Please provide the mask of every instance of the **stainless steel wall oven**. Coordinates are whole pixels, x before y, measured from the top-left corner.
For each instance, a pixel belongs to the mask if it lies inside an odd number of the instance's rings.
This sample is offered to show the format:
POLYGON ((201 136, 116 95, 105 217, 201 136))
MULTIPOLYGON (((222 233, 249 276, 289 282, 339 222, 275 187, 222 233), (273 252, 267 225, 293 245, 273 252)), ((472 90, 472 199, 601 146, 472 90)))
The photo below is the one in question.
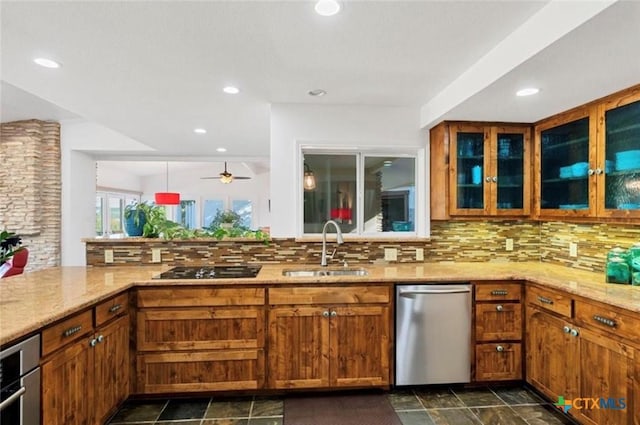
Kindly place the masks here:
POLYGON ((40 370, 39 366, 40 352, 40 336, 37 335, 9 347, 0 352, 0 425, 40 425, 40 370))

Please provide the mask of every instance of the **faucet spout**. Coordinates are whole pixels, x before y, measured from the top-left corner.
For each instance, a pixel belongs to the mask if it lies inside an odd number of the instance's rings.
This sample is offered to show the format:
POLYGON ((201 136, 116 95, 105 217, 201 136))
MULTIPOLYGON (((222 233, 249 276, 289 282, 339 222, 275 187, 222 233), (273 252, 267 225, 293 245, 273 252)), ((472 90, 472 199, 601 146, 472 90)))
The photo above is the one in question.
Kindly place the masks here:
POLYGON ((326 238, 327 228, 330 223, 335 227, 336 231, 336 241, 338 245, 343 244, 344 242, 343 236, 340 228, 337 222, 332 220, 328 220, 323 226, 322 235, 322 249, 321 266, 327 266, 327 258, 332 259, 336 252, 335 249, 331 255, 327 255, 326 248, 326 238))

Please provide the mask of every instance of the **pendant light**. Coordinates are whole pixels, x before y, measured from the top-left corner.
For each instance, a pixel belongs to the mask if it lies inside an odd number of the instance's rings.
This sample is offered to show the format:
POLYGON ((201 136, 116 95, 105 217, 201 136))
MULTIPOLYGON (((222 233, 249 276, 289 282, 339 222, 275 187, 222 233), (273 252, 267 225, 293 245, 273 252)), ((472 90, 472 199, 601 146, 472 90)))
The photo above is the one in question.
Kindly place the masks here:
POLYGON ((180 194, 178 193, 168 191, 169 184, 168 175, 169 169, 167 161, 166 164, 166 192, 155 192, 155 203, 158 205, 180 205, 180 194))
POLYGON ((316 186, 316 181, 314 173, 311 170, 309 166, 305 163, 304 162, 305 172, 304 170, 303 183, 303 187, 305 191, 311 191, 315 190, 316 186))

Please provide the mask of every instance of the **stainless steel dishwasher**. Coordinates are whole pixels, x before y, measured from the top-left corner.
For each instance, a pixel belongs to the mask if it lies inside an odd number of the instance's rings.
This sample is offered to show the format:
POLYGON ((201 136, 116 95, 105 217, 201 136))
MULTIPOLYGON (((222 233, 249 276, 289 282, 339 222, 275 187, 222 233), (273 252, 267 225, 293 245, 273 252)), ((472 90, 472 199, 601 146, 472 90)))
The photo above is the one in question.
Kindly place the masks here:
POLYGON ((458 383, 470 382, 471 309, 471 284, 401 285, 396 286, 396 364, 395 385, 412 385, 458 383))

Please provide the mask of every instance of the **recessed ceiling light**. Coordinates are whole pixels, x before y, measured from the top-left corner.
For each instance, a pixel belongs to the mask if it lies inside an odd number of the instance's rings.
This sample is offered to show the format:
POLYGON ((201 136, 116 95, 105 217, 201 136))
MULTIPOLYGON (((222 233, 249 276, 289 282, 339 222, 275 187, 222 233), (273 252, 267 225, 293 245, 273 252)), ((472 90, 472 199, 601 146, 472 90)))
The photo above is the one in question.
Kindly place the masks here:
POLYGON ((53 69, 62 67, 61 66, 61 64, 53 60, 45 58, 38 58, 34 59, 34 62, 39 65, 48 68, 53 68, 53 69))
POLYGON ((538 88, 531 87, 529 88, 525 88, 521 89, 516 92, 516 95, 521 97, 524 96, 528 96, 536 94, 540 91, 539 90, 538 88))
POLYGON ((320 97, 326 95, 327 92, 325 90, 321 89, 316 89, 308 92, 309 95, 311 96, 320 97))
POLYGON ((315 10, 319 15, 324 16, 332 16, 336 14, 340 11, 341 7, 339 3, 335 0, 319 0, 315 5, 315 10))
POLYGON ((216 151, 222 153, 227 151, 227 149, 223 147, 220 147, 216 149, 216 151))
POLYGON ((207 130, 203 128, 198 128, 194 129, 194 132, 198 134, 206 134, 207 132, 207 130))
POLYGON ((228 86, 223 88, 223 91, 228 94, 238 94, 240 90, 236 87, 232 86, 228 86))

